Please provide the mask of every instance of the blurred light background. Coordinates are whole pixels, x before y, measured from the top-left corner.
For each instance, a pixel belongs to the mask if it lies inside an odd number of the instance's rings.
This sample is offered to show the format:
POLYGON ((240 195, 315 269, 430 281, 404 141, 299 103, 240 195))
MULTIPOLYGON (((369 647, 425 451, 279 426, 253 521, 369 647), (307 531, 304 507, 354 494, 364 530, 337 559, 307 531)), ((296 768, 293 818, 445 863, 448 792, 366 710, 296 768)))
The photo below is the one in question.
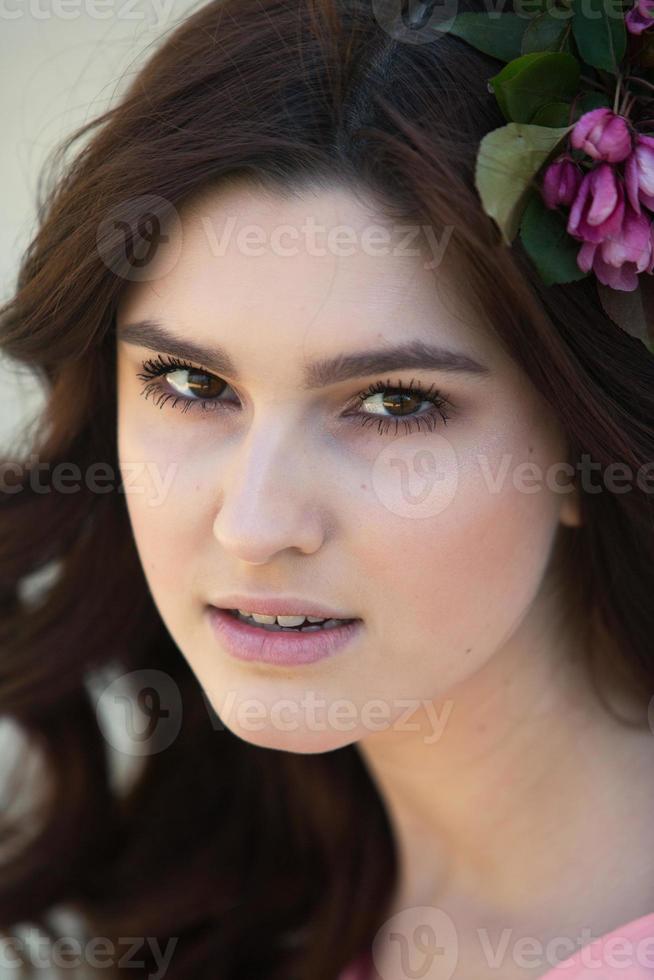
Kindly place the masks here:
MULTIPOLYGON (((56 145, 79 126, 113 105, 153 49, 193 10, 204 4, 204 0, 0 0, 0 117, 2 121, 0 168, 1 207, 0 238, 0 302, 5 303, 15 289, 19 260, 34 231, 37 212, 37 192, 42 168, 56 145)), ((0 450, 7 451, 19 437, 19 425, 35 416, 42 402, 39 387, 31 375, 20 371, 0 354, 0 450)))

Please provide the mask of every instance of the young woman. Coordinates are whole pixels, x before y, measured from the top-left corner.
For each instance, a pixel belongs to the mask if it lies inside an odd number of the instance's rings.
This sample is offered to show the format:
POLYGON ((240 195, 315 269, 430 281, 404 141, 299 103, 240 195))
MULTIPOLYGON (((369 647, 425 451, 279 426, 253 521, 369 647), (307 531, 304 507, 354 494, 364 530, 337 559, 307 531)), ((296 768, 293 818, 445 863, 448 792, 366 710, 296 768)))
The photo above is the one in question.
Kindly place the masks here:
POLYGON ((508 249, 480 205, 472 174, 479 141, 503 121, 486 81, 499 64, 446 32, 431 44, 394 38, 368 0, 223 0, 204 5, 172 32, 115 107, 75 135, 90 137, 42 202, 38 231, 22 262, 15 295, 2 311, 2 350, 44 380, 48 400, 21 459, 5 460, 0 500, 2 711, 19 726, 39 766, 37 779, 16 767, 14 791, 30 819, 4 814, 0 920, 7 938, 26 922, 53 932, 52 909, 72 908, 84 922, 83 966, 135 977, 297 980, 586 976, 593 939, 619 938, 601 976, 645 977, 654 969, 641 941, 654 936, 652 696, 654 356, 604 313, 593 277, 546 288, 519 244, 508 249), (114 778, 106 707, 119 719, 123 752, 141 759, 127 787, 114 778))

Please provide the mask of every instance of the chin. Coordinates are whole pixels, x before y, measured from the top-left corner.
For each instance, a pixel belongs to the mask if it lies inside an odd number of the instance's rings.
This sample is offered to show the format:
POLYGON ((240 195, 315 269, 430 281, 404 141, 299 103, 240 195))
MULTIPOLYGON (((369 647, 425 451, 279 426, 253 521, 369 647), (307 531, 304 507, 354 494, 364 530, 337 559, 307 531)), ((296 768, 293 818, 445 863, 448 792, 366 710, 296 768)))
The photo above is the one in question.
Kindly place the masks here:
POLYGON ((341 748, 357 740, 353 732, 323 731, 313 731, 299 725, 296 730, 288 731, 277 729, 268 722, 265 726, 257 730, 230 724, 221 719, 225 725, 233 734, 247 742, 260 747, 299 754, 315 754, 327 752, 341 748))

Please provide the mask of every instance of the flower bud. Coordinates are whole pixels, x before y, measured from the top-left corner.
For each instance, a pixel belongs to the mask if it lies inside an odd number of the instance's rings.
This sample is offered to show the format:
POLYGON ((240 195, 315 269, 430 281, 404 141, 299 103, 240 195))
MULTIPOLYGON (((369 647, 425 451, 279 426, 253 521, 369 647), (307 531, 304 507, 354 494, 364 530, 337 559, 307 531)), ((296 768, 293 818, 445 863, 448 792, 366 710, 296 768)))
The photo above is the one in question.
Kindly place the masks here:
POLYGON ((592 271, 600 282, 614 289, 625 291, 634 291, 638 285, 638 274, 644 272, 651 274, 654 257, 654 234, 652 221, 643 214, 637 214, 627 201, 624 211, 622 225, 618 232, 600 243, 585 241, 577 254, 577 265, 585 272, 592 271))
POLYGON ((623 187, 613 167, 607 163, 601 163, 583 177, 568 217, 567 229, 568 233, 583 240, 598 243, 620 230, 625 207, 623 187))
POLYGON ((654 0, 637 0, 633 7, 629 10, 625 17, 625 23, 628 31, 632 34, 638 35, 654 24, 654 0))
POLYGON ((546 206, 552 209, 561 204, 568 206, 573 203, 583 176, 582 172, 570 157, 562 156, 547 167, 543 177, 542 193, 546 206))
POLYGON ((600 107, 582 115, 571 132, 570 141, 574 148, 582 150, 594 159, 613 163, 623 161, 632 150, 632 140, 626 119, 605 107, 600 107))
POLYGON ((636 213, 640 214, 642 204, 654 211, 654 137, 641 134, 637 134, 636 143, 632 152, 625 162, 625 183, 630 204, 636 213))

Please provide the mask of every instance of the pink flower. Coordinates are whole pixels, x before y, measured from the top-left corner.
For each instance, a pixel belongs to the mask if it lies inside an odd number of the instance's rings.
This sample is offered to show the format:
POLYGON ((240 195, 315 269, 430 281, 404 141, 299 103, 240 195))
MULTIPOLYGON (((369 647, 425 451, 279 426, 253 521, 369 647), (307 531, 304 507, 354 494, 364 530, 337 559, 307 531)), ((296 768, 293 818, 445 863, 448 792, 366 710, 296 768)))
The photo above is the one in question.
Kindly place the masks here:
POLYGON ((622 226, 625 205, 623 188, 612 166, 607 163, 601 163, 583 176, 570 212, 567 224, 568 233, 587 242, 599 243, 612 234, 618 234, 622 226))
POLYGON ((625 181, 628 197, 632 207, 639 215, 641 210, 641 203, 654 211, 654 137, 637 134, 635 148, 625 162, 625 181))
POLYGON ((542 193, 546 206, 552 209, 561 204, 568 206, 573 203, 580 185, 583 175, 580 169, 570 157, 565 155, 560 157, 548 166, 543 177, 542 193))
POLYGON ((642 213, 636 213, 627 201, 624 213, 624 218, 620 230, 599 243, 586 241, 581 247, 577 256, 578 266, 585 272, 592 270, 601 283, 615 289, 625 291, 634 291, 638 286, 638 273, 645 271, 650 274, 654 268, 654 227, 650 219, 642 213))
POLYGON ((570 136, 571 145, 575 148, 582 150, 594 159, 613 163, 622 161, 630 154, 632 146, 631 135, 625 118, 612 112, 609 108, 601 107, 584 113, 574 126, 570 136))
POLYGON ((634 6, 630 9, 625 18, 625 23, 627 28, 630 33, 638 35, 654 24, 654 0, 636 0, 634 6))

